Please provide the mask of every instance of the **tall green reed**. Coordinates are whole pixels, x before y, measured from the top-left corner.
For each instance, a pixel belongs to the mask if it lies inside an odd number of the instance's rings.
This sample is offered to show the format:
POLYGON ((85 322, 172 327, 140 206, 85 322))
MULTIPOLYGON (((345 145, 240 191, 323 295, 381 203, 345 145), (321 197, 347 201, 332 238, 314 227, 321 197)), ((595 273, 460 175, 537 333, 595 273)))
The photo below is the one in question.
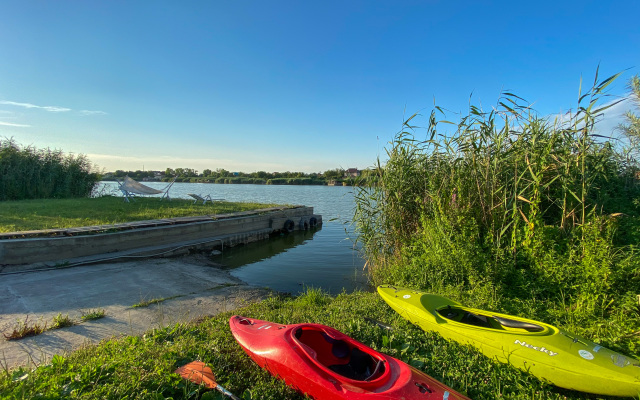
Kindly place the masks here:
POLYGON ((568 302, 570 310, 559 311, 552 318, 605 316, 619 311, 640 277, 640 267, 633 257, 637 243, 622 228, 638 231, 637 208, 633 201, 640 193, 634 176, 638 163, 625 161, 612 142, 597 132, 596 123, 605 110, 616 103, 599 106, 608 95, 607 88, 620 74, 599 81, 597 72, 595 82, 584 94, 580 93, 577 110, 555 118, 542 118, 521 98, 512 93, 505 93, 488 113, 473 105, 456 123, 447 120, 442 108, 436 107, 428 117, 424 129, 416 125, 420 115, 411 116, 386 150, 389 161, 376 167, 377 177, 371 184, 356 188, 356 211, 354 219, 373 284, 393 283, 420 287, 484 305, 507 307, 522 313, 522 299, 540 299, 545 307, 529 302, 529 311, 547 317, 568 302))
POLYGON ((30 146, 24 147, 19 145, 12 139, 0 139, 0 200, 15 200, 49 198, 69 198, 89 196, 99 179, 99 174, 92 171, 93 167, 85 155, 64 154, 61 150, 37 149, 30 146))

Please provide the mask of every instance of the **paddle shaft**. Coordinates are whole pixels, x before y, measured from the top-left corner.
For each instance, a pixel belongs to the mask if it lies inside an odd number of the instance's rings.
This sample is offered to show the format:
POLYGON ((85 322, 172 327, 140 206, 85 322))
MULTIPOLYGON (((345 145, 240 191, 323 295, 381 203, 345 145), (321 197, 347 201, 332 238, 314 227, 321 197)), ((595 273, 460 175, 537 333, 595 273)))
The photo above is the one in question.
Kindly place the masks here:
POLYGON ((234 395, 223 387, 218 384, 215 388, 216 389, 223 394, 227 396, 233 400, 243 400, 234 395))

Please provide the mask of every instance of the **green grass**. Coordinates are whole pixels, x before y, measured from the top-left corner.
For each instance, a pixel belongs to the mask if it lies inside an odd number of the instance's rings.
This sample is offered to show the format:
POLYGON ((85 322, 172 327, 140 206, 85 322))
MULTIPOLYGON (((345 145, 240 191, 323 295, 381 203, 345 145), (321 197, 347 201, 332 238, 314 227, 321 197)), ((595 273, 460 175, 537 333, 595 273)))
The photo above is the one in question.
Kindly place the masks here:
POLYGON ((42 319, 34 322, 29 321, 29 316, 27 315, 23 321, 19 320, 8 332, 3 333, 4 338, 7 340, 16 340, 31 336, 35 336, 40 334, 47 330, 47 323, 42 321, 42 319))
MULTIPOLYGON (((50 325, 46 322, 43 321, 43 317, 40 317, 36 322, 29 321, 29 315, 25 317, 24 321, 18 320, 16 324, 7 331, 2 333, 6 340, 18 340, 26 337, 38 335, 50 330, 59 329, 76 325, 78 322, 70 318, 68 314, 63 315, 59 313, 55 316, 54 316, 50 325)), ((82 322, 103 318, 106 314, 104 309, 97 309, 84 312, 82 312, 81 321, 82 322)))
POLYGON ((121 223, 136 221, 190 216, 211 215, 251 210, 274 206, 273 204, 219 202, 193 205, 193 201, 181 199, 161 200, 157 198, 138 198, 135 202, 125 203, 122 198, 110 196, 95 198, 61 199, 6 201, 0 202, 0 232, 10 232, 49 229, 57 229, 121 223))
POLYGON ((84 311, 82 313, 81 319, 83 322, 88 321, 95 320, 103 318, 107 315, 104 309, 90 309, 92 310, 84 311))
POLYGON ((68 314, 63 316, 60 312, 58 315, 53 318, 53 322, 50 328, 51 329, 58 329, 75 325, 76 323, 75 321, 70 318, 68 314))
POLYGON ((21 399, 43 398, 106 399, 138 398, 143 399, 199 399, 204 390, 183 380, 172 372, 178 367, 196 359, 202 360, 211 367, 219 383, 235 394, 246 399, 281 399, 302 400, 301 396, 254 364, 234 340, 228 327, 228 317, 235 314, 287 324, 305 322, 316 322, 331 326, 378 350, 402 360, 474 399, 608 399, 556 388, 510 366, 494 362, 470 347, 445 340, 437 334, 424 332, 409 323, 392 310, 374 293, 359 292, 331 297, 316 289, 312 289, 298 298, 274 297, 231 313, 222 314, 195 324, 179 324, 162 329, 149 331, 141 337, 127 337, 115 339, 75 351, 67 357, 55 356, 50 363, 31 370, 22 368, 0 371, 0 391, 6 398, 21 399), (392 326, 393 330, 389 331, 367 321, 363 317, 368 317, 392 326))

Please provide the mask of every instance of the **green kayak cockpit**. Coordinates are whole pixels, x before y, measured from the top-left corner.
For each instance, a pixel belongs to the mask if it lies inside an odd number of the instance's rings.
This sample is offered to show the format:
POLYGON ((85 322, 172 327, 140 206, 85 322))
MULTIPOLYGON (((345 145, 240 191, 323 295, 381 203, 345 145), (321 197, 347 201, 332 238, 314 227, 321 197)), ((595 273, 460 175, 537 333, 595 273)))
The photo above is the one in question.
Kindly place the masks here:
POLYGON ((544 332, 548 329, 543 326, 530 322, 506 318, 495 315, 484 314, 468 308, 449 305, 436 310, 439 315, 449 320, 468 325, 485 328, 499 330, 516 331, 524 331, 534 333, 544 332))
POLYGON ((387 285, 379 285, 378 291, 384 300, 400 313, 407 313, 406 318, 415 318, 412 322, 417 323, 421 320, 429 321, 432 317, 436 318, 435 324, 450 324, 451 328, 468 329, 478 329, 509 334, 540 335, 547 335, 556 333, 557 329, 544 323, 524 318, 466 307, 457 302, 438 295, 426 293, 414 290, 387 285))

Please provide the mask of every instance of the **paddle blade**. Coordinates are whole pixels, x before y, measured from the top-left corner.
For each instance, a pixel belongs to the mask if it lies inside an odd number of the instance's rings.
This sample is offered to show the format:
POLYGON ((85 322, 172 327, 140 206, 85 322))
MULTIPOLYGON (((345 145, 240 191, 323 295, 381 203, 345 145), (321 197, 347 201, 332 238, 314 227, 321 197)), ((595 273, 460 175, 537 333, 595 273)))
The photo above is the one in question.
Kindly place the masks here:
POLYGON ((198 361, 193 361, 179 368, 174 372, 179 374, 184 378, 196 384, 205 384, 208 388, 213 389, 217 388, 217 383, 214 375, 211 369, 205 365, 205 363, 198 361))

